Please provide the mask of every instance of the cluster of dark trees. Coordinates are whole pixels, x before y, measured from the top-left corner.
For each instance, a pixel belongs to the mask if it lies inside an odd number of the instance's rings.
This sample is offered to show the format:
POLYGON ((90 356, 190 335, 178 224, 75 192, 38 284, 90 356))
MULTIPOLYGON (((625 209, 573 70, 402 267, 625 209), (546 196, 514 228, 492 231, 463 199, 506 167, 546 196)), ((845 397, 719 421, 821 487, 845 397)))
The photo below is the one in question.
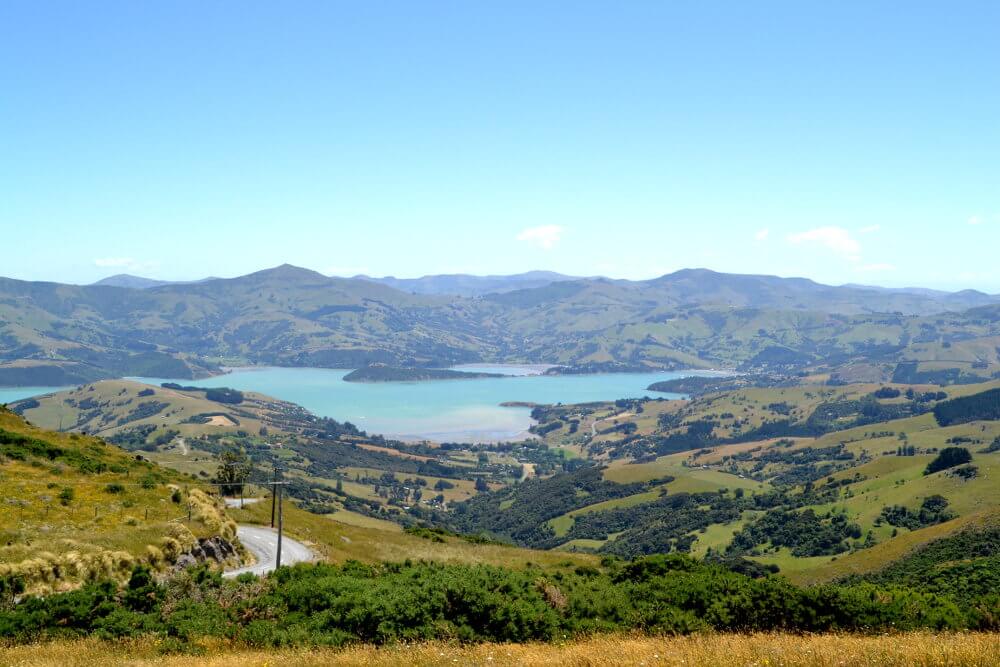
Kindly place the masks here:
POLYGON ((946 426, 983 420, 1000 420, 1000 389, 992 389, 986 391, 941 402, 934 407, 934 415, 939 425, 946 426))
POLYGON ((128 451, 156 451, 157 447, 170 443, 180 432, 174 429, 166 429, 150 440, 150 435, 157 430, 157 426, 153 424, 145 424, 122 430, 108 438, 108 442, 128 451))
POLYGON ((969 463, 973 460, 971 454, 966 448, 960 447, 948 447, 943 449, 938 453, 937 457, 928 464, 923 475, 927 475, 944 470, 969 463))
POLYGON ((506 489, 474 497, 456 506, 451 521, 458 532, 467 533, 485 532, 526 545, 538 545, 554 537, 553 531, 545 522, 566 513, 596 503, 638 493, 669 480, 669 478, 641 483, 621 484, 604 480, 602 467, 590 466, 544 479, 532 478, 506 489))
POLYGON ((130 422, 148 418, 162 412, 165 408, 169 407, 169 403, 154 401, 145 401, 139 403, 128 413, 117 420, 117 424, 120 426, 130 422))
POLYGON ((891 382, 905 384, 934 384, 943 386, 957 384, 971 384, 982 382, 987 378, 980 375, 966 372, 959 368, 931 369, 920 370, 917 362, 903 362, 896 365, 891 382))
POLYGON ((831 555, 848 551, 850 547, 849 539, 859 539, 862 535, 861 527, 848 521, 846 517, 840 514, 821 515, 810 509, 795 511, 776 509, 767 512, 762 516, 751 522, 735 535, 726 552, 731 554, 752 553, 759 547, 769 543, 774 547, 789 547, 793 556, 801 557, 831 555))
POLYGON ((161 387, 177 391, 196 392, 204 393, 207 400, 227 404, 239 404, 243 402, 244 396, 242 392, 228 387, 211 388, 207 388, 192 386, 183 386, 179 384, 170 382, 161 383, 161 387))
POLYGON ((629 558, 658 553, 677 552, 689 552, 696 539, 695 533, 715 524, 724 524, 738 519, 745 504, 739 498, 717 493, 679 494, 663 495, 654 503, 579 516, 567 538, 590 536, 597 539, 605 539, 612 533, 621 533, 618 537, 601 548, 601 552, 629 558))
MULTIPOLYGON (((966 529, 922 546, 878 572, 863 578, 878 585, 891 585, 908 587, 956 600, 964 609, 982 614, 991 613, 995 623, 1000 617, 997 613, 1000 608, 1000 529, 994 526, 983 529, 966 529)), ((861 579, 853 578, 852 583, 861 579)))
POLYGON ((952 519, 955 515, 947 509, 949 503, 943 496, 937 494, 927 497, 923 502, 919 510, 911 510, 904 506, 897 505, 884 507, 880 515, 881 519, 893 526, 906 528, 910 530, 915 530, 952 519))

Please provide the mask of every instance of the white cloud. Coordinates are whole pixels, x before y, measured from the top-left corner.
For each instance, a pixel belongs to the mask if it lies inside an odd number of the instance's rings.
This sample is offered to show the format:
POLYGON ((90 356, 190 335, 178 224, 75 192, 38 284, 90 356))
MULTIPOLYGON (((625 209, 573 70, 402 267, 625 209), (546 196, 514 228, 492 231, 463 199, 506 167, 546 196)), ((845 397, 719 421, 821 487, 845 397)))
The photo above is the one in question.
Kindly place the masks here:
POLYGON ((985 219, 979 215, 973 215, 968 218, 968 225, 979 225, 983 223, 985 219))
POLYGON ((861 234, 868 234, 872 233, 877 232, 881 229, 881 225, 877 224, 866 226, 859 230, 861 234))
POLYGON ((769 237, 770 231, 768 228, 764 228, 757 231, 754 236, 755 240, 759 242, 765 241, 769 237))
POLYGON ((159 263, 139 261, 132 258, 124 257, 108 257, 104 258, 99 258, 92 260, 95 266, 101 268, 118 269, 128 271, 141 271, 153 269, 157 267, 159 263))
POLYGON ((370 275, 369 269, 365 267, 335 266, 328 267, 325 267, 321 272, 328 276, 351 277, 358 275, 370 275))
POLYGON ((94 264, 98 267, 105 268, 118 268, 127 267, 136 263, 132 258, 99 258, 94 260, 94 264))
POLYGON ((848 230, 840 227, 826 226, 790 235, 787 240, 794 245, 817 244, 853 262, 860 261, 861 246, 859 242, 853 238, 848 230))
POLYGON ((524 229, 516 236, 516 240, 530 242, 546 250, 553 248, 561 239, 564 228, 558 225, 545 225, 536 227, 524 229))
POLYGON ((856 272, 879 272, 892 271, 896 269, 895 265, 887 263, 872 263, 870 264, 866 264, 855 267, 856 272))

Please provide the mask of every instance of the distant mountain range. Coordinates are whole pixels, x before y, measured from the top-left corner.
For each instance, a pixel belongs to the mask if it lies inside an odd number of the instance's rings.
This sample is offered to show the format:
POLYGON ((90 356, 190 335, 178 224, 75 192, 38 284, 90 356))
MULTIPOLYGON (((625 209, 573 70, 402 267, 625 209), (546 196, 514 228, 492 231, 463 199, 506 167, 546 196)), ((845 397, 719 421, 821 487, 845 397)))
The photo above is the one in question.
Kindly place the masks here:
POLYGON ((127 274, 116 274, 93 283, 94 286, 104 286, 121 287, 135 289, 145 289, 167 285, 189 284, 202 282, 219 279, 214 277, 210 277, 194 281, 166 281, 153 279, 127 274))
MULTIPOLYGON (((364 275, 355 275, 353 279, 364 280, 381 284, 409 293, 431 295, 450 295, 472 297, 493 293, 500 293, 549 285, 556 282, 579 280, 579 278, 548 271, 533 271, 519 274, 478 276, 466 274, 430 275, 418 278, 372 277, 364 275)), ((93 283, 93 285, 145 289, 167 285, 188 284, 220 279, 213 277, 192 281, 168 281, 152 279, 128 274, 116 274, 93 283)))
POLYGON ((528 289, 542 287, 559 282, 581 280, 581 278, 545 271, 532 271, 524 273, 511 275, 494 275, 480 276, 464 274, 438 275, 430 275, 419 278, 403 279, 391 277, 375 278, 363 275, 354 276, 355 278, 377 282, 400 290, 417 294, 448 295, 471 297, 480 296, 492 293, 503 293, 521 289, 528 289))
MULTIPOLYGON (((754 307, 791 307, 797 309, 809 309, 817 306, 815 302, 833 300, 837 305, 833 312, 859 312, 885 310, 898 310, 907 314, 933 312, 943 309, 963 309, 1000 302, 1000 295, 991 295, 971 289, 954 292, 914 287, 894 288, 857 284, 830 286, 802 278, 782 278, 773 276, 728 274, 704 269, 685 269, 650 280, 634 281, 601 277, 578 277, 547 271, 532 271, 518 274, 481 276, 466 274, 428 275, 418 278, 373 277, 361 274, 348 279, 373 282, 412 294, 475 297, 547 287, 556 283, 611 284, 639 289, 646 287, 660 290, 673 303, 710 303, 754 307), (885 296, 893 297, 893 301, 885 301, 885 296)), ((164 281, 126 274, 117 274, 98 281, 92 285, 145 289, 170 285, 188 285, 224 279, 209 277, 194 281, 164 281)))
POLYGON ((160 284, 122 275, 88 286, 0 279, 0 384, 62 384, 123 375, 186 377, 212 372, 218 362, 356 368, 375 362, 400 367, 428 367, 480 361, 550 363, 597 370, 692 367, 779 368, 786 372, 842 372, 863 367, 866 377, 889 377, 899 363, 932 363, 952 369, 951 379, 991 374, 1000 367, 1000 297, 970 290, 953 293, 925 290, 822 285, 807 279, 719 273, 702 269, 683 270, 648 281, 577 278, 541 272, 509 276, 429 276, 417 279, 332 278, 306 269, 285 265, 236 278, 160 284))

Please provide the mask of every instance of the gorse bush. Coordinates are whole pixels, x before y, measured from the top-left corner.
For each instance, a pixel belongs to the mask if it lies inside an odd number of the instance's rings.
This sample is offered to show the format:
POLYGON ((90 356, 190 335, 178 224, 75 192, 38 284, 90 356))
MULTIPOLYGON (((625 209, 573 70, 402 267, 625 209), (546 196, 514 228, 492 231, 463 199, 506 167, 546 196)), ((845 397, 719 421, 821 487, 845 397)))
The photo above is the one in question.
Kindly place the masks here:
MULTIPOLYGON (((629 631, 684 633, 708 629, 744 631, 790 630, 807 632, 831 630, 868 631, 917 628, 958 629, 980 626, 983 615, 959 606, 952 597, 869 583, 799 588, 778 577, 751 578, 714 564, 706 564, 682 555, 645 557, 631 562, 607 561, 605 568, 510 569, 501 567, 420 563, 365 565, 359 563, 304 565, 280 569, 263 581, 250 576, 229 582, 203 568, 186 571, 164 584, 158 584, 143 567, 136 568, 123 589, 110 582, 91 583, 78 590, 42 598, 30 597, 0 610, 0 635, 20 641, 90 635, 113 638, 153 635, 184 643, 202 637, 219 637, 254 646, 337 645, 353 642, 381 643, 431 639, 514 642, 539 641, 598 632, 629 631)), ((985 598, 975 608, 990 604, 985 598)))

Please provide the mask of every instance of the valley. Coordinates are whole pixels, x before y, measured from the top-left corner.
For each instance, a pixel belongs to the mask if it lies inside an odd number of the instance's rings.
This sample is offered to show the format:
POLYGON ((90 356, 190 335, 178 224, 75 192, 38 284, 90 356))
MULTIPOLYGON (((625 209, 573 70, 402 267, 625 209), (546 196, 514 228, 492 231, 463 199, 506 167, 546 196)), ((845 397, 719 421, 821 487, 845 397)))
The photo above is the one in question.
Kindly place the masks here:
POLYGON ((873 628, 995 630, 1000 524, 1000 380, 989 377, 992 361, 961 371, 886 360, 908 354, 902 347, 876 360, 867 342, 842 366, 823 351, 820 364, 772 349, 748 367, 702 356, 691 365, 593 357, 554 367, 559 357, 465 357, 370 361, 353 371, 309 366, 231 368, 234 358, 204 357, 189 373, 91 380, 34 396, 13 389, 0 425, 6 547, 0 547, 0 590, 17 591, 0 611, 0 631, 31 641, 88 636, 178 636, 179 646, 207 646, 225 634, 232 647, 388 643, 407 638, 529 642, 616 632, 869 631, 873 628), (271 481, 284 482, 283 529, 288 542, 287 561, 316 561, 272 572, 271 481), (232 595, 268 612, 258 619, 231 606, 232 595), (189 623, 180 596, 193 596, 201 622, 189 623), (64 615, 75 604, 94 605, 88 614, 64 615), (129 596, 132 589, 150 592, 148 605, 129 596), (654 608, 636 602, 651 597, 663 602, 654 608), (329 616, 346 604, 351 616, 329 616))
POLYGON ((23 295, 6 302, 3 326, 36 342, 7 348, 0 380, 70 383, 66 386, 5 388, 0 466, 6 546, 0 548, 0 607, 0 630, 31 641, 79 637, 176 637, 182 647, 207 646, 225 634, 230 647, 382 643, 416 638, 527 642, 625 632, 664 633, 771 631, 996 630, 1000 521, 1000 331, 992 296, 835 288, 783 279, 686 271, 643 284, 585 278, 462 296, 437 292, 428 282, 409 295, 368 279, 331 279, 290 266, 239 278, 192 283, 67 289, 13 285, 23 295), (286 566, 274 572, 273 481, 282 481, 286 566), (194 596, 202 622, 188 624, 183 596, 194 596), (232 595, 265 614, 234 611, 232 595), (150 603, 129 602, 132 589, 148 591, 150 603), (64 616, 74 604, 93 605, 86 615, 64 616))
MULTIPOLYGON (((631 398, 573 404, 532 404, 531 439, 476 443, 393 440, 261 394, 218 387, 225 378, 267 380, 267 371, 249 371, 185 386, 170 382, 153 385, 130 381, 104 381, 10 405, 13 409, 41 427, 95 434, 146 459, 208 482, 222 451, 244 451, 253 468, 246 482, 260 494, 278 468, 289 483, 288 494, 305 511, 352 526, 396 533, 403 527, 432 526, 539 550, 629 557, 676 551, 722 561, 747 560, 804 584, 878 570, 900 552, 893 544, 913 546, 1000 515, 996 478, 1000 471, 1000 422, 987 418, 939 418, 947 406, 992 395, 1000 382, 953 386, 876 384, 749 387, 689 397, 631 398), (928 464, 949 447, 971 453, 965 463, 928 474, 928 464), (789 535, 779 531, 793 519, 803 522, 789 535)), ((459 396, 480 383, 517 381, 481 378, 428 384, 459 396)), ((588 376, 534 377, 521 381, 584 381, 588 376)), ((650 382, 648 377, 636 376, 634 387, 650 382)), ((626 374, 597 377, 627 380, 626 374)))

